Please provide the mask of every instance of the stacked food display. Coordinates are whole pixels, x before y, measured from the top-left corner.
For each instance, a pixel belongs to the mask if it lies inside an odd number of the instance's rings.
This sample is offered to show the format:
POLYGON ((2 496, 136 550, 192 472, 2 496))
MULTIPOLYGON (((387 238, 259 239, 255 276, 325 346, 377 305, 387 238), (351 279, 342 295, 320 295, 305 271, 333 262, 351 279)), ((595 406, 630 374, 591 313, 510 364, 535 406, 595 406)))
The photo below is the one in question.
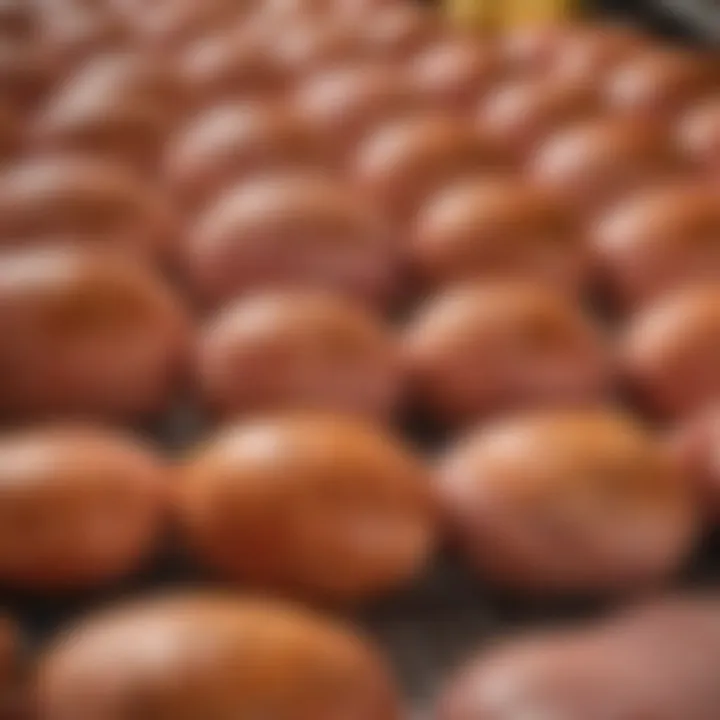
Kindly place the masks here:
POLYGON ((716 52, 667 45, 632 28, 578 22, 530 27, 490 35, 454 26, 437 11, 398 0, 1 0, 0 5, 0 583, 0 720, 716 720, 720 715, 720 596, 692 596, 679 580, 700 554, 720 508, 720 62, 716 52), (578 627, 548 628, 550 608, 591 610, 578 627), (539 625, 495 646, 512 624, 497 622, 507 611, 539 625))

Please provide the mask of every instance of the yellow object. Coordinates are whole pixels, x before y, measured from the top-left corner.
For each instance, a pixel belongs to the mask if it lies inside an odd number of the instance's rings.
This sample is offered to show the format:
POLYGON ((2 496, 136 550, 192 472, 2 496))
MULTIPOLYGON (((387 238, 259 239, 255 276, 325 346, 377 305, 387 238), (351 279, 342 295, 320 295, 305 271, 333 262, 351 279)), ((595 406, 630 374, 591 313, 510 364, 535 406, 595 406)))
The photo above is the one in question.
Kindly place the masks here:
POLYGON ((446 0, 448 12, 453 20, 464 26, 487 29, 500 29, 540 23, 561 21, 573 15, 579 4, 579 0, 446 0))
POLYGON ((499 12, 502 7, 502 0, 499 2, 491 0, 446 0, 447 10, 453 22, 461 26, 476 29, 493 29, 498 27, 499 12))
POLYGON ((505 27, 512 27, 525 24, 551 22, 562 20, 570 16, 578 3, 568 0, 498 0, 502 3, 503 9, 500 18, 501 24, 505 27))

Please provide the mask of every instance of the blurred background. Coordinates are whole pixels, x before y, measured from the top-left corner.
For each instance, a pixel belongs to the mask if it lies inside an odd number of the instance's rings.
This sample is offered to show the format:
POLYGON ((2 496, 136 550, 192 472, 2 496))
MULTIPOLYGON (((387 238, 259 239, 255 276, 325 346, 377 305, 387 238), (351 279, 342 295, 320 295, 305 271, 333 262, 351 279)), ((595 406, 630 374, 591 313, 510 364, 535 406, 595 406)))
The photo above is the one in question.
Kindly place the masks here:
POLYGON ((637 23, 665 36, 714 44, 720 42, 720 4, 715 0, 584 0, 504 0, 498 3, 491 0, 447 0, 452 5, 468 5, 468 12, 474 11, 487 17, 497 15, 509 22, 527 22, 565 17, 572 14, 595 13, 637 23))

